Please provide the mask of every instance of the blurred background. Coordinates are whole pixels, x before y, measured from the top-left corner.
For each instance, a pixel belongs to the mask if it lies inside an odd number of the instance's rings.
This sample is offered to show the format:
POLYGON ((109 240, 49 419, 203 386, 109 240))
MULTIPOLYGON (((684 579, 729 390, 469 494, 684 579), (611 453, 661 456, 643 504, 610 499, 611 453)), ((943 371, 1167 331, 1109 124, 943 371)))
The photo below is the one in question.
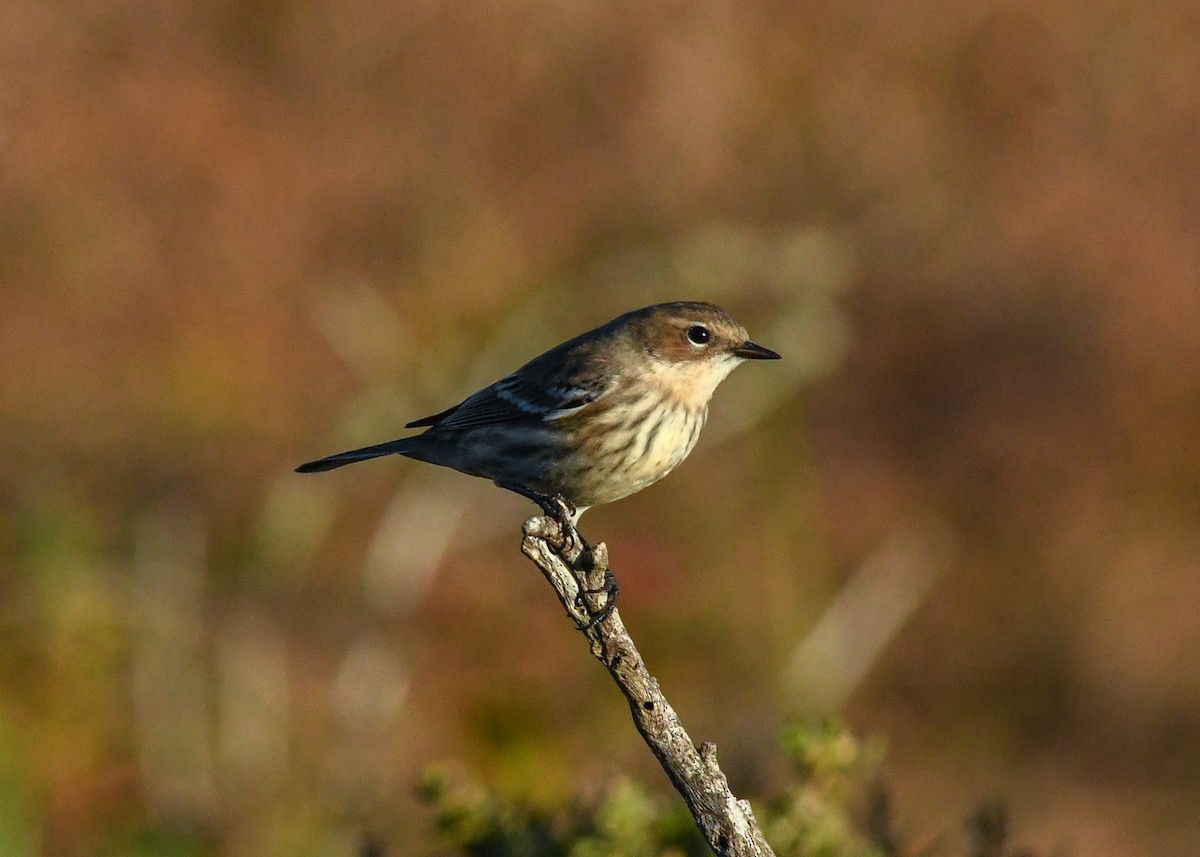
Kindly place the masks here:
POLYGON ((786 772, 775 737, 794 712, 840 712, 860 735, 883 735, 898 824, 912 842, 939 847, 982 798, 1006 798, 1016 840, 1038 850, 1094 855, 1194 855, 1200 827, 1200 29, 1195 3, 1023 2, 438 2, 251 0, 171 3, 6 1, 0 9, 0 745, 0 854, 352 855, 364 828, 377 830, 402 853, 430 853, 432 827, 412 788, 427 764, 456 758, 496 786, 548 803, 623 771, 666 793, 667 782, 631 728, 627 710, 517 546, 530 505, 469 477, 397 459, 301 478, 296 463, 398 435, 403 422, 442 409, 558 341, 644 303, 683 298, 719 301, 786 360, 742 368, 721 389, 697 452, 663 484, 585 518, 584 533, 609 544, 628 625, 695 739, 716 741, 737 794, 767 793, 786 772))

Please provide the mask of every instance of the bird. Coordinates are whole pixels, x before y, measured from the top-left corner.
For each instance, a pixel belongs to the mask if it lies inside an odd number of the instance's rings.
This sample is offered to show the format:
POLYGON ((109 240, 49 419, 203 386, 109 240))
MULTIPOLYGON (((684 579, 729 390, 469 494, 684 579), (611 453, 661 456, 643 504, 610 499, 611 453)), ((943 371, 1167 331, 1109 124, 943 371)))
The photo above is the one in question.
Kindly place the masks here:
POLYGON ((443 411, 408 423, 405 428, 425 428, 418 434, 336 454, 300 465, 297 473, 321 472, 394 453, 487 479, 534 502, 564 527, 573 527, 587 508, 613 502, 642 490, 667 475, 692 452, 706 419, 710 400, 717 386, 743 361, 780 359, 779 354, 750 340, 746 329, 726 311, 708 302, 678 301, 638 308, 546 351, 510 374, 443 411))

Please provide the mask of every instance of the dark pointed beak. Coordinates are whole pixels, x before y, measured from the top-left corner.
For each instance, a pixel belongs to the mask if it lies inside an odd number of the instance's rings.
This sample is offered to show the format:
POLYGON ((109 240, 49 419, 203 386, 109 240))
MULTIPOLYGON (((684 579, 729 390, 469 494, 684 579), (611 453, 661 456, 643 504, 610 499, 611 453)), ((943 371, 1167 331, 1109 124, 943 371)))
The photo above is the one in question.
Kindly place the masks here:
POLYGON ((734 349, 733 353, 737 356, 744 359, 780 359, 781 355, 763 346, 757 344, 748 340, 740 346, 734 349))

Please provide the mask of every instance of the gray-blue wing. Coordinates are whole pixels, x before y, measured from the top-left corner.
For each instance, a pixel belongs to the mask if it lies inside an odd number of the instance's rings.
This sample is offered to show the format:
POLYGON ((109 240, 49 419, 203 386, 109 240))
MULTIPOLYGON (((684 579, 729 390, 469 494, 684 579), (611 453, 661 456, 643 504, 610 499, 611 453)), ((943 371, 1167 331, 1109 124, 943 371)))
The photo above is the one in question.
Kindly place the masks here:
POLYGON ((406 427, 432 426, 441 429, 460 429, 483 425, 528 420, 553 421, 569 415, 597 400, 607 392, 608 386, 591 387, 540 383, 525 373, 517 372, 474 394, 458 405, 438 414, 411 422, 406 427))

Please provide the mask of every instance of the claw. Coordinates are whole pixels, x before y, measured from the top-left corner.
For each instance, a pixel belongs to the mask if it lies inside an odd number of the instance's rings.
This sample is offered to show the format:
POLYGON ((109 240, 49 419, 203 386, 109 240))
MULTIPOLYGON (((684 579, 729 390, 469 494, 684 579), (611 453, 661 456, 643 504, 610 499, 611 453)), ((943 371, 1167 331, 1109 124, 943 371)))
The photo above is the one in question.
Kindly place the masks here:
POLYGON ((562 535, 564 552, 571 553, 577 546, 580 552, 590 551, 590 546, 578 531, 574 523, 576 508, 573 503, 560 495, 547 497, 543 510, 550 517, 559 524, 562 535))
POLYGON ((583 594, 594 595, 604 594, 606 596, 604 604, 600 609, 593 611, 589 610, 589 621, 583 630, 589 630, 593 629, 608 617, 617 606, 617 601, 620 590, 613 573, 610 569, 605 569, 604 584, 596 589, 581 590, 577 598, 577 603, 583 604, 583 594))
MULTIPOLYGON (((579 532, 574 523, 578 510, 575 504, 560 494, 550 495, 537 492, 519 485, 497 481, 498 486, 519 494, 536 503, 546 516, 559 525, 563 545, 556 549, 578 574, 582 570, 584 574, 596 567, 592 547, 579 532), (572 555, 574 559, 567 559, 567 555, 572 555)), ((593 629, 614 611, 619 591, 613 572, 606 568, 603 587, 595 590, 582 588, 577 592, 575 602, 577 607, 586 610, 590 619, 583 630, 593 629), (603 606, 598 610, 592 611, 583 596, 601 594, 606 596, 603 606)))
POLYGON ((573 503, 561 495, 544 494, 516 484, 497 481, 499 487, 512 491, 531 500, 537 504, 545 515, 559 524, 563 542, 562 550, 569 553, 576 544, 583 550, 589 549, 587 542, 580 536, 573 523, 578 509, 573 503))

